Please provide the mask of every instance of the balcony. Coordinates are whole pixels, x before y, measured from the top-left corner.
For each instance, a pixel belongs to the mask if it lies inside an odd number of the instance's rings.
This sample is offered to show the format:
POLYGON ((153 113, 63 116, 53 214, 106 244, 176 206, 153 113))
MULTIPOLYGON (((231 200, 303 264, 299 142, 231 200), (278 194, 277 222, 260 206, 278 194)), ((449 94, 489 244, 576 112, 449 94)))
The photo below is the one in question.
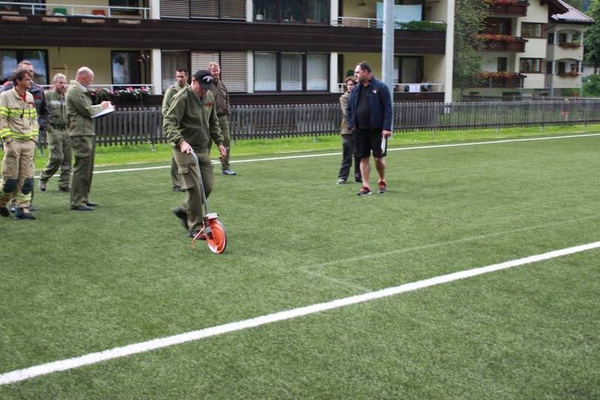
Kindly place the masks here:
POLYGON ((498 34, 480 34, 475 37, 482 42, 483 46, 482 51, 506 52, 524 52, 527 40, 520 37, 498 34))
POLYGON ((527 9, 528 5, 527 1, 511 0, 492 0, 489 9, 492 14, 497 15, 507 16, 522 17, 527 15, 527 9))
POLYGON ((0 15, 13 16, 31 16, 54 17, 77 17, 110 18, 135 18, 148 19, 150 16, 150 9, 146 7, 121 7, 101 5, 61 4, 53 4, 49 5, 38 3, 32 3, 8 1, 0 1, 0 15))
POLYGON ((512 89, 522 88, 525 76, 519 73, 506 72, 505 70, 500 72, 482 72, 480 75, 482 79, 480 84, 476 87, 497 88, 514 88, 512 89))

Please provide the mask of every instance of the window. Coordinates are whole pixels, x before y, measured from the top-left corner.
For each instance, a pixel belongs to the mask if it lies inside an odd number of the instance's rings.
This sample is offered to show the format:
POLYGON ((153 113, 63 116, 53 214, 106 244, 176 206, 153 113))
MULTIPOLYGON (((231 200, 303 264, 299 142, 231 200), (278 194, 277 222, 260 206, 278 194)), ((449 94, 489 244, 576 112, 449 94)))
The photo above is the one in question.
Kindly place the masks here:
POLYGON ((261 91, 326 91, 329 83, 329 54, 307 53, 286 53, 264 52, 254 52, 255 71, 254 78, 254 91, 261 91))
POLYGON ((255 67, 255 74, 254 91, 277 91, 277 53, 256 52, 254 57, 255 67))
POLYGON ((529 73, 538 73, 542 72, 542 59, 528 58, 521 58, 520 61, 520 71, 518 72, 529 73))
POLYGON ((486 27, 484 33, 496 34, 511 35, 512 26, 510 20, 490 18, 486 23, 486 27))
POLYGON ((394 57, 395 71, 397 78, 396 83, 420 83, 423 78, 423 57, 415 56, 403 56, 399 57, 394 57))
POLYGON ((329 6, 328 1, 318 0, 307 0, 306 15, 306 23, 320 23, 329 24, 329 6))
POLYGON ((246 16, 246 0, 160 0, 160 12, 161 18, 194 18, 217 19, 226 19, 245 20, 246 16))
POLYGON ((523 22, 521 26, 521 36, 525 38, 542 38, 543 24, 537 23, 529 23, 523 22))
POLYGON ((140 15, 139 4, 139 0, 109 0, 109 5, 111 8, 111 14, 120 15, 140 15))
POLYGON ((146 61, 142 60, 140 52, 136 51, 111 51, 112 79, 112 83, 119 85, 138 85, 142 83, 142 65, 146 61))
POLYGON ((301 0, 281 0, 281 12, 280 21, 287 22, 299 22, 304 21, 303 9, 302 5, 303 1, 301 0))
POLYGON ((303 74, 302 65, 303 67, 302 54, 285 53, 281 55, 281 91, 302 91, 303 74))
POLYGON ((307 54, 307 91, 315 90, 326 91, 328 88, 328 61, 329 57, 328 54, 307 54))
POLYGON ((191 68, 192 74, 199 69, 207 69, 210 62, 219 62, 221 69, 221 77, 230 93, 237 92, 245 93, 248 91, 247 78, 248 71, 247 64, 247 52, 200 52, 194 51, 191 55, 191 68))
POLYGON ((162 56, 162 91, 164 92, 168 87, 174 83, 175 76, 177 69, 183 68, 188 70, 188 76, 191 76, 189 65, 189 51, 163 51, 162 56))
POLYGON ((547 61, 546 64, 546 73, 549 74, 553 74, 553 62, 551 61, 547 61))
POLYGON ((318 23, 329 24, 329 18, 330 0, 254 0, 253 5, 254 21, 265 21, 285 23, 307 23, 314 24, 318 23))
POLYGON ((548 33, 547 38, 547 40, 549 45, 553 45, 555 41, 555 37, 554 33, 548 33))
POLYGON ((558 69, 557 71, 558 75, 564 75, 566 72, 566 63, 564 62, 558 62, 557 65, 558 69))
POLYGON ((577 73, 579 73, 579 62, 575 61, 569 64, 570 72, 577 73))
POLYGON ((566 33, 560 33, 558 36, 559 45, 564 44, 568 42, 567 35, 566 33))
POLYGON ((2 69, 0 79, 0 83, 3 83, 8 80, 11 80, 12 74, 20 61, 26 60, 31 62, 34 68, 34 81, 40 85, 49 85, 48 72, 48 55, 46 50, 24 50, 0 49, 0 60, 2 69))
POLYGON ((508 69, 508 59, 505 57, 498 57, 497 62, 497 70, 495 70, 500 72, 504 71, 507 71, 508 69))

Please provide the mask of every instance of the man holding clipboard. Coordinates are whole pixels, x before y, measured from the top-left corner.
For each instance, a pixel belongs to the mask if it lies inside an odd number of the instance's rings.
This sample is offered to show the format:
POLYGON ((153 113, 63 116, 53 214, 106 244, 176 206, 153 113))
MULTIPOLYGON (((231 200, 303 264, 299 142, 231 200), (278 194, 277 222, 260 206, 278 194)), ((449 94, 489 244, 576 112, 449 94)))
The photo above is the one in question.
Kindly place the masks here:
POLYGON ((353 133, 355 145, 355 155, 361 158, 360 167, 363 182, 363 186, 357 194, 361 196, 371 195, 372 193, 369 183, 370 167, 370 157, 372 152, 378 176, 378 193, 383 194, 387 192, 387 183, 385 179, 385 157, 387 149, 387 139, 391 136, 392 112, 391 94, 387 86, 372 75, 371 66, 366 62, 360 62, 355 69, 355 76, 358 81, 358 85, 351 93, 346 110, 347 126, 353 133))
POLYGON ((92 211, 97 204, 89 200, 94 165, 96 141, 93 118, 114 111, 111 101, 105 101, 97 105, 92 105, 89 87, 94 81, 94 73, 89 67, 82 67, 77 71, 75 80, 71 81, 65 96, 67 113, 69 124, 68 131, 71 143, 74 161, 70 194, 70 204, 71 210, 82 211, 92 211))

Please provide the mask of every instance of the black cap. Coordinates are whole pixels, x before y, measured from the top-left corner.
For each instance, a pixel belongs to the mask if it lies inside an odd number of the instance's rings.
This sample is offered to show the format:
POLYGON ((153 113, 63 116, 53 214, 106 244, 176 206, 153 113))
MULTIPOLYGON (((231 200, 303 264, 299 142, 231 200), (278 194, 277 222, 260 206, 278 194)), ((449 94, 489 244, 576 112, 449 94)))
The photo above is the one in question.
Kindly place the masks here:
POLYGON ((200 87, 203 89, 207 90, 211 89, 214 81, 214 79, 211 73, 207 70, 198 70, 194 75, 194 79, 200 83, 200 87))

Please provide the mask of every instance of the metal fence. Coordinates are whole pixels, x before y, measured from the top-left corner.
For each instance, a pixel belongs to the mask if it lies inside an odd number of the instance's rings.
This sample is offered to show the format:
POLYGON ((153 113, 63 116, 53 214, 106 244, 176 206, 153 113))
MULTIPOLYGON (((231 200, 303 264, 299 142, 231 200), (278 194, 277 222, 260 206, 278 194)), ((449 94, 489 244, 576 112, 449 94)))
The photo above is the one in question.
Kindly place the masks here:
MULTIPOLYGON (((481 102, 471 103, 435 103, 429 102, 409 103, 403 102, 393 104, 394 123, 394 131, 406 131, 421 130, 425 131, 555 125, 600 123, 600 100, 570 99, 568 100, 481 102)), ((341 118, 340 104, 313 104, 311 105, 291 105, 233 106, 230 121, 230 129, 233 140, 243 139, 330 135, 339 133, 341 118)), ((162 116, 158 107, 119 108, 112 114, 96 119, 96 132, 99 145, 116 145, 167 142, 162 132, 162 116)), ((42 145, 46 145, 45 138, 41 138, 42 145)))

